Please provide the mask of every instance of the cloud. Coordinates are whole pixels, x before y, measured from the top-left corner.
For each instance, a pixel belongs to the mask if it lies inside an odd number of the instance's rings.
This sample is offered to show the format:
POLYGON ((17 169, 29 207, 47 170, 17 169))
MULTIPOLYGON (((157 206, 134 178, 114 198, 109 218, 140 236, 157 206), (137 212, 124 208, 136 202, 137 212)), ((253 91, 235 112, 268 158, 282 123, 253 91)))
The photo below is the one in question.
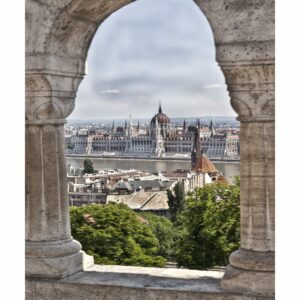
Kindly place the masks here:
POLYGON ((203 85, 203 88, 206 89, 211 89, 222 88, 226 86, 223 84, 206 84, 208 85, 203 85))
POLYGON ((117 89, 106 89, 108 90, 103 90, 99 92, 102 94, 117 94, 122 93, 117 89))

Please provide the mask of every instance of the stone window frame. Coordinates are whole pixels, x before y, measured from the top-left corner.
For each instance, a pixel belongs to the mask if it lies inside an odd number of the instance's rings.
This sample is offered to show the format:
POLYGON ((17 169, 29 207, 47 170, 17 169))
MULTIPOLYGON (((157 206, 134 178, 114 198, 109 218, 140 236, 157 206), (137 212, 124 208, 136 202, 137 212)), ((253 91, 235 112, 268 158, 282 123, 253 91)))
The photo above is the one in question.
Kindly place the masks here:
MULTIPOLYGON (((85 74, 85 62, 89 46, 98 27, 110 14, 133 1, 129 0, 102 1, 70 0, 62 0, 58 2, 26 0, 26 277, 31 278, 64 278, 83 270, 85 254, 81 250, 80 244, 72 239, 69 219, 64 144, 64 121, 74 108, 77 89, 85 74)), ((274 213, 274 111, 275 103, 274 88, 274 1, 204 0, 194 0, 206 17, 212 29, 216 48, 216 59, 224 75, 233 109, 237 112, 241 125, 240 131, 241 207, 241 248, 230 255, 230 263, 221 282, 223 290, 274 295, 274 230, 275 226, 274 213)))

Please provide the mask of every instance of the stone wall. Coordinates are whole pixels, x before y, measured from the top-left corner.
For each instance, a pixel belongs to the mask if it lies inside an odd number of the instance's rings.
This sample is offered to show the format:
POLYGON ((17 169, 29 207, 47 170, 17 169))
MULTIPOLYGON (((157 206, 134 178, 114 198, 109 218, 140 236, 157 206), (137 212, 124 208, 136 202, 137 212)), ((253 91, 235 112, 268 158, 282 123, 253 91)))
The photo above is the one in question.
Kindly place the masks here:
POLYGON ((96 299, 115 300, 138 300, 142 299, 157 300, 253 300, 274 300, 273 296, 253 295, 246 295, 241 293, 225 292, 220 288, 220 279, 223 275, 223 272, 217 271, 205 271, 147 268, 116 266, 95 266, 84 271, 61 280, 37 280, 31 279, 27 281, 26 288, 26 299, 42 300, 63 300, 67 299, 78 300, 92 300, 96 299))

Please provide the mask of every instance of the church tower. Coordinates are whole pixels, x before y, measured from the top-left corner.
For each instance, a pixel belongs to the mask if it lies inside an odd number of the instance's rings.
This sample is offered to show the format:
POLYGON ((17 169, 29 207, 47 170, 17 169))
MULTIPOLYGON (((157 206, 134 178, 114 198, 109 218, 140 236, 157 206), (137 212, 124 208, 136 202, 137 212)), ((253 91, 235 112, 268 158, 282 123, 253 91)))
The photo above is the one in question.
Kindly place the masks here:
POLYGON ((191 170, 196 172, 199 173, 208 173, 212 180, 213 181, 217 180, 219 176, 223 175, 217 170, 217 169, 214 165, 204 153, 201 144, 200 133, 200 129, 196 128, 195 133, 194 142, 191 155, 191 170))
POLYGON ((198 161, 199 161, 201 165, 202 160, 201 158, 203 150, 202 152, 202 150, 200 136, 200 129, 197 127, 196 126, 195 133, 194 142, 191 154, 191 170, 196 171, 197 168, 200 168, 201 170, 201 166, 197 166, 198 161))

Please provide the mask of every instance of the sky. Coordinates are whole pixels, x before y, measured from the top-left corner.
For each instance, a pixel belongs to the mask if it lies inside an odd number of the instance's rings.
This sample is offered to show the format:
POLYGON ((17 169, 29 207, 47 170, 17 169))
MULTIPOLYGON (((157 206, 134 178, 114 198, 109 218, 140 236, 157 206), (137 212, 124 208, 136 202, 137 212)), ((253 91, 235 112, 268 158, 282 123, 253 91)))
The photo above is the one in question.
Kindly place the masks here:
POLYGON ((215 116, 237 116, 231 107, 223 73, 215 61, 215 48, 211 28, 205 16, 192 0, 139 0, 120 9, 108 17, 99 27, 94 37, 88 53, 87 64, 87 74, 80 85, 77 95, 75 109, 68 119, 117 119, 127 118, 130 114, 134 117, 151 118, 157 111, 160 100, 163 112, 170 117, 198 117, 210 115, 215 116))

